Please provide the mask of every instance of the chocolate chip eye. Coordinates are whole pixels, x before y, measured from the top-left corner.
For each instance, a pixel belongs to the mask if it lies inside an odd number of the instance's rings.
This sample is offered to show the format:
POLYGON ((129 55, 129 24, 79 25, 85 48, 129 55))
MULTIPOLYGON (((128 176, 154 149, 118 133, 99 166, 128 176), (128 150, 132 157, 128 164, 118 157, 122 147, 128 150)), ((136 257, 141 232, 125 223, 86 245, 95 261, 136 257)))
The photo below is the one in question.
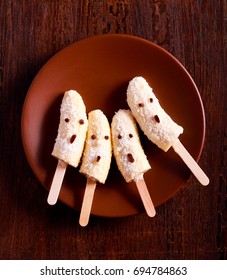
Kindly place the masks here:
POLYGON ((144 107, 144 104, 142 103, 137 104, 140 106, 138 107, 144 107))
POLYGON ((101 158, 100 156, 97 156, 96 161, 99 162, 101 158))
POLYGON ((133 155, 130 153, 128 153, 127 156, 129 162, 133 163, 135 161, 133 155))
POLYGON ((80 119, 79 122, 79 124, 83 125, 84 124, 84 120, 82 119, 80 119))
POLYGON ((68 122, 70 121, 69 118, 65 118, 65 122, 69 123, 68 122))
POLYGON ((156 116, 155 114, 154 118, 157 123, 160 123, 160 120, 157 114, 156 116))
POLYGON ((151 98, 149 100, 151 104, 153 102, 153 98, 151 98))
POLYGON ((70 141, 71 145, 75 140, 76 138, 76 134, 75 134, 71 136, 70 141))
POLYGON ((118 138, 118 139, 122 139, 122 137, 119 133, 118 138))
POLYGON ((109 136, 106 136, 104 137, 106 141, 107 140, 109 139, 109 136))
POLYGON ((133 138, 133 134, 129 134, 129 137, 132 138, 133 138))
POLYGON ((93 134, 91 137, 92 140, 96 139, 96 135, 93 134))

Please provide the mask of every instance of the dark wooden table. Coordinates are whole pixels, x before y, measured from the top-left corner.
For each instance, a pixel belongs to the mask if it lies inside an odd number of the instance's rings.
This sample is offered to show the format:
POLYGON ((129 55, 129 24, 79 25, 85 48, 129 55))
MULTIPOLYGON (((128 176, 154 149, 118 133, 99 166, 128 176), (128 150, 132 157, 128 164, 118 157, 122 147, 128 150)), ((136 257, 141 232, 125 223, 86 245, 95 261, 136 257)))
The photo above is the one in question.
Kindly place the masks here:
POLYGON ((143 1, 129 0, 47 1, 26 1, 0 0, 0 92, 1 96, 0 109, 1 152, 0 157, 0 259, 227 259, 227 96, 226 92, 227 32, 227 5, 225 0, 190 0, 186 1, 174 0, 153 0, 143 1), (204 149, 199 164, 209 176, 211 181, 208 187, 202 187, 192 175, 188 184, 169 200, 157 209, 157 216, 152 220, 144 213, 133 217, 110 219, 92 217, 88 227, 82 229, 77 223, 79 214, 61 203, 51 208, 46 202, 47 193, 33 174, 25 156, 21 140, 20 123, 23 103, 29 86, 36 74, 45 62, 58 51, 72 43, 89 36, 107 33, 121 33, 135 35, 149 40, 159 45, 174 55, 186 68, 193 78, 201 94, 206 114, 206 137, 204 149))

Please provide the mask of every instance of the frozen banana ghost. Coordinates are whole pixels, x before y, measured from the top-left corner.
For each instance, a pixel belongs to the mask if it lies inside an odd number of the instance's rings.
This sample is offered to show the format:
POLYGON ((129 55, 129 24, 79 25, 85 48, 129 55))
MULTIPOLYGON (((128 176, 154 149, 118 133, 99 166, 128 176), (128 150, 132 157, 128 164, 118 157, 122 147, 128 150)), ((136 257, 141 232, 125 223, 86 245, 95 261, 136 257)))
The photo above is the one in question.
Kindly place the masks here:
POLYGON ((59 159, 76 168, 80 161, 82 155, 87 131, 88 123, 86 112, 86 108, 82 99, 79 93, 74 90, 70 90, 65 92, 62 102, 60 112, 60 122, 58 130, 58 134, 55 143, 52 153, 53 156, 59 159))
POLYGON ((111 126, 111 130, 113 146, 113 151, 116 161, 118 167, 120 171, 126 182, 134 181, 136 184, 143 203, 148 215, 152 217, 155 215, 155 210, 151 199, 145 183, 143 178, 143 174, 151 168, 143 149, 140 142, 138 131, 137 127, 136 122, 130 110, 126 110, 120 109, 114 116, 112 120, 111 126))
POLYGON ((110 126, 107 118, 101 110, 93 110, 88 115, 88 129, 86 138, 86 142, 81 165, 80 169, 80 173, 84 174, 87 178, 87 182, 82 206, 81 211, 79 222, 81 226, 86 226, 88 223, 92 204, 95 188, 97 182, 104 184, 107 178, 109 171, 111 162, 112 152, 110 126))
POLYGON ((80 172, 85 175, 85 176, 103 184, 105 183, 110 167, 112 152, 110 129, 109 123, 104 113, 100 110, 93 110, 88 115, 88 128, 86 140, 85 148, 82 159, 82 163, 80 168, 80 172))
POLYGON ((166 152, 173 144, 183 132, 183 128, 174 122, 170 117, 164 110, 160 105, 159 101, 148 84, 146 80, 142 77, 136 77, 130 81, 127 90, 127 101, 130 108, 135 118, 146 136, 160 148, 166 152))
POLYGON ((113 152, 119 169, 122 175, 127 183, 140 179, 143 174, 148 171, 151 167, 149 163, 141 145, 135 120, 130 110, 124 110, 120 109, 113 117, 111 126, 113 146, 113 152))
POLYGON ((55 143, 52 153, 52 155, 58 159, 58 163, 52 183, 48 197, 47 201, 51 205, 55 204, 58 198, 59 193, 66 169, 68 164, 76 168, 80 161, 83 151, 86 135, 88 123, 86 112, 86 108, 82 98, 78 92, 74 90, 70 90, 65 92, 61 105, 60 112, 60 120, 57 137, 55 143))
POLYGON ((202 185, 206 185, 209 184, 209 179, 197 163, 188 152, 182 144, 178 138, 183 132, 183 127, 175 123, 171 118, 164 110, 161 106, 159 102, 152 89, 147 82, 143 77, 134 77, 129 83, 127 90, 127 102, 134 116, 144 133, 148 138, 150 140, 160 148, 166 152, 167 152, 171 146, 175 151, 179 155, 202 185))

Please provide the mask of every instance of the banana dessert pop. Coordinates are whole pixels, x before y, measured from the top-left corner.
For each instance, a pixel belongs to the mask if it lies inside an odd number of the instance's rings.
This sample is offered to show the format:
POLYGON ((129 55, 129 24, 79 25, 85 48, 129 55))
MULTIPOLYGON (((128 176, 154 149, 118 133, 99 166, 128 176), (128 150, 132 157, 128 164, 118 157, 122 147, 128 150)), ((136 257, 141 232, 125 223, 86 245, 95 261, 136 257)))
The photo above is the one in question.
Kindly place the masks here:
POLYGON ((209 185, 209 180, 207 176, 188 152, 182 144, 178 138, 183 132, 183 128, 174 122, 168 114, 164 110, 159 103, 159 101, 153 92, 152 89, 147 82, 143 77, 134 77, 129 83, 127 90, 127 102, 136 120, 146 136, 154 143, 160 148, 166 152, 167 152, 171 146, 175 151, 183 160, 202 185, 209 185))
POLYGON ((81 96, 76 90, 70 90, 65 92, 61 105, 60 112, 60 120, 57 137, 55 143, 52 153, 52 155, 58 159, 58 163, 52 183, 48 197, 47 201, 51 205, 55 204, 58 198, 60 190, 66 169, 68 164, 76 168, 80 161, 82 154, 84 146, 86 135, 88 123, 86 112, 86 108, 84 104, 83 100, 81 96))
POLYGON ((137 127, 136 122, 130 110, 126 110, 120 109, 114 116, 112 120, 111 126, 111 130, 113 146, 113 151, 116 161, 118 167, 122 175, 127 183, 134 181, 136 184, 147 214, 151 217, 155 216, 155 211, 153 203, 148 192, 147 187, 143 178, 143 174, 148 171, 151 167, 144 152, 140 142, 138 131, 137 127))
POLYGON ((110 167, 112 154, 111 135, 110 130, 110 126, 107 118, 101 110, 92 110, 88 115, 88 129, 86 139, 85 147, 82 159, 82 163, 80 168, 80 172, 87 177, 87 182, 84 195, 79 222, 81 226, 86 226, 88 223, 94 195, 95 190, 97 182, 104 184, 108 175, 110 167))

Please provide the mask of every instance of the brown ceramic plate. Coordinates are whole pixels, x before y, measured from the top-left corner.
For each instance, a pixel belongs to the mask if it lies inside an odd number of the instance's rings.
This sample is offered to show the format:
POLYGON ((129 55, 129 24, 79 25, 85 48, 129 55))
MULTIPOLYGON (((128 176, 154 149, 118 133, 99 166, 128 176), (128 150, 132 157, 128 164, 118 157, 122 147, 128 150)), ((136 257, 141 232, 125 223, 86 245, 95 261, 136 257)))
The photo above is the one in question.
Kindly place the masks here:
MULTIPOLYGON (((98 108, 104 112, 110 121, 117 110, 121 108, 128 108, 126 101, 126 90, 129 80, 136 76, 143 76, 153 88, 163 107, 176 122, 184 127, 184 134, 179 137, 181 141, 195 159, 199 159, 203 146, 205 130, 205 121, 203 107, 199 93, 194 82, 183 66, 170 54, 159 46, 141 38, 125 35, 101 35, 82 40, 71 45, 61 51, 54 56, 44 65, 35 78, 30 87, 25 100, 22 117, 22 138, 25 152, 29 163, 33 171, 43 186, 49 190, 57 163, 56 159, 51 156, 52 150, 57 133, 60 114, 60 106, 64 91, 71 89, 77 90, 82 96, 88 112, 98 108)), ((140 132, 142 144, 152 167, 144 176, 155 206, 162 204, 175 194, 187 181, 190 176, 190 172, 183 162, 174 152, 172 148, 166 153, 155 146, 140 132)), ((134 215, 145 211, 134 183, 127 184, 119 172, 113 157, 109 175, 105 185, 97 185, 92 210, 92 214, 105 217, 120 217, 134 215)), ((79 211, 81 207, 86 179, 74 168, 68 166, 59 197, 62 202, 79 211)))

